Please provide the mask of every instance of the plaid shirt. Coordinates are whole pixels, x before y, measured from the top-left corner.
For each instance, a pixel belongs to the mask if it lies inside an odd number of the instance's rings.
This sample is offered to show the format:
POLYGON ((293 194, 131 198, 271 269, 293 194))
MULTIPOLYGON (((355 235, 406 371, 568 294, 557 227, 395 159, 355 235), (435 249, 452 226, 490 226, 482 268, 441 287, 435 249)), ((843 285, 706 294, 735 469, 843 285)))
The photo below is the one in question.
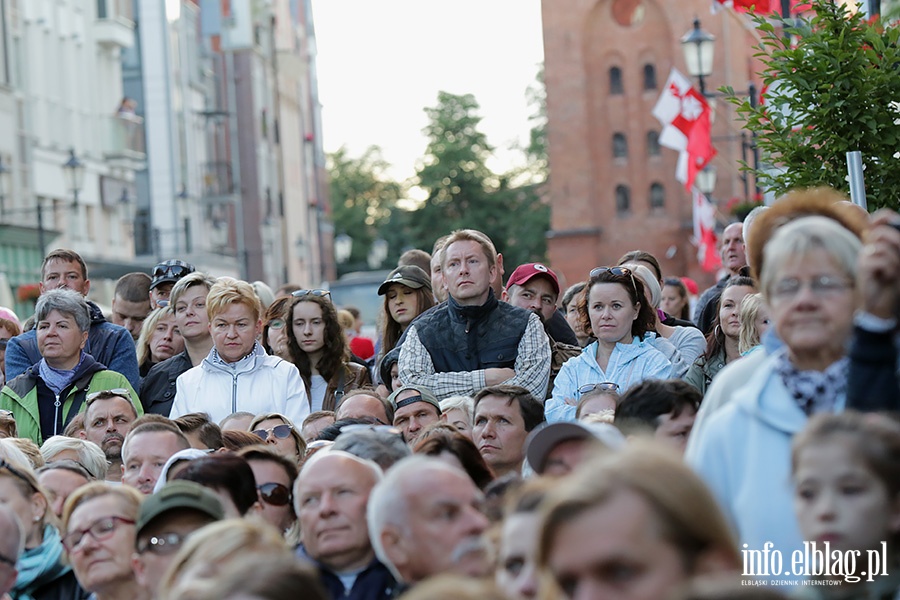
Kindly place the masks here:
MULTIPOLYGON (((408 328, 405 341, 401 347, 399 363, 399 377, 404 384, 421 385, 429 388, 440 400, 455 395, 473 395, 485 386, 485 370, 457 372, 436 372, 430 353, 420 340, 416 330, 416 325, 412 324, 408 328)), ((551 352, 549 340, 537 315, 531 314, 517 350, 517 356, 514 367, 515 376, 502 383, 524 387, 540 402, 545 398, 550 374, 551 352)))

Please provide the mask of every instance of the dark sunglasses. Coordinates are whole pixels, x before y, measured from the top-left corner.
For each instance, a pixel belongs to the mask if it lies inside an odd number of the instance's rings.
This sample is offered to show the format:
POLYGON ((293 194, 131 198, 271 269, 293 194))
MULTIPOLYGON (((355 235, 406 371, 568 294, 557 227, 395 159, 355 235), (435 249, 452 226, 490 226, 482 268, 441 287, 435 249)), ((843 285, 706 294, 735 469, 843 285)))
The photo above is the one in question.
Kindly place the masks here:
POLYGON ((153 554, 165 556, 174 554, 182 545, 187 536, 174 532, 170 532, 162 535, 150 537, 147 541, 138 548, 138 553, 143 554, 149 552, 153 554))
POLYGON ((602 274, 608 272, 616 276, 630 277, 634 289, 637 290, 634 276, 632 270, 626 267, 617 267, 600 266, 602 267, 597 267, 591 270, 588 277, 593 280, 602 274))
POLYGON ((291 425, 284 424, 265 429, 259 429, 251 432, 259 437, 263 440, 267 440, 270 432, 278 439, 284 439, 290 436, 293 428, 291 425))
POLYGON ((154 279, 163 278, 181 278, 190 273, 191 271, 186 267, 178 265, 167 265, 169 266, 155 268, 152 275, 154 279))
POLYGON ((587 394, 596 390, 603 392, 618 392, 619 388, 618 384, 611 382, 600 382, 602 383, 587 384, 579 387, 578 391, 580 395, 587 394))
POLYGON ((324 297, 330 300, 331 298, 331 294, 329 290, 319 289, 311 289, 309 290, 299 290, 292 292, 292 296, 296 298, 300 298, 308 296, 324 297))
POLYGON ((292 501, 292 493, 288 488, 281 484, 273 482, 270 482, 257 486, 259 497, 267 504, 274 506, 288 506, 292 501))

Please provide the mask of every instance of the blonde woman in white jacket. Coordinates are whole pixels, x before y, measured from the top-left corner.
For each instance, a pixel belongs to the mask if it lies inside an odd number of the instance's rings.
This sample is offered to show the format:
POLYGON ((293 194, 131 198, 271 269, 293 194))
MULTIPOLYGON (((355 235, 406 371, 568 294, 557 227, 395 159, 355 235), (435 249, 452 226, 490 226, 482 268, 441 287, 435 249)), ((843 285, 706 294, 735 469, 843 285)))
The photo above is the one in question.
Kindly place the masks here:
POLYGON ((214 423, 236 412, 245 411, 255 414, 274 412, 283 414, 296 423, 302 422, 309 413, 309 403, 303 382, 297 369, 291 363, 267 354, 257 339, 261 331, 261 306, 253 289, 248 283, 230 278, 220 278, 210 290, 207 300, 207 310, 210 330, 214 345, 208 356, 197 366, 179 376, 176 383, 176 396, 169 416, 174 419, 184 414, 195 412, 207 412, 214 423))

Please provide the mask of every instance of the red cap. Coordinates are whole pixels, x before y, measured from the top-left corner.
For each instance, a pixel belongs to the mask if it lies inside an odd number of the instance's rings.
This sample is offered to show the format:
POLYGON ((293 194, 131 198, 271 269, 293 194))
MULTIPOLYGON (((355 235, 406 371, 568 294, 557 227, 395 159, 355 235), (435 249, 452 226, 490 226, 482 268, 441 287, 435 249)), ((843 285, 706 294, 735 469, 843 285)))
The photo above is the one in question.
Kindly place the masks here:
POLYGON ((535 276, 544 276, 550 279, 555 293, 558 295, 560 292, 559 282, 557 276, 554 272, 544 265, 539 263, 526 263, 516 268, 510 276, 507 282, 507 288, 512 285, 523 285, 535 276))
POLYGON ((681 280, 684 284, 688 291, 692 295, 697 295, 699 292, 699 288, 697 283, 692 279, 688 277, 681 277, 681 280))

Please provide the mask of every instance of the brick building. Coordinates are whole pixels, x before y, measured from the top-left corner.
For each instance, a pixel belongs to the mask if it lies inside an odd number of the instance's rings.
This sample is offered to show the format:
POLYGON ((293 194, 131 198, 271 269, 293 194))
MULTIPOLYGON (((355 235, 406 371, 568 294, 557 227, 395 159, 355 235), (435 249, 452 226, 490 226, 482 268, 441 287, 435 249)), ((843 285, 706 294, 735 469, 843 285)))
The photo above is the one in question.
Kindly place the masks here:
MULTIPOLYGON (((665 275, 690 275, 702 286, 712 283, 715 274, 703 273, 696 261, 696 248, 691 244, 692 228, 691 197, 675 178, 677 153, 656 143, 661 124, 650 114, 672 67, 687 75, 680 38, 691 29, 695 16, 701 18, 703 28, 717 37, 712 75, 705 80, 708 92, 727 84, 739 91, 747 90, 754 72, 752 22, 746 17, 727 10, 711 15, 711 0, 542 0, 550 171, 549 191, 552 213, 548 244, 549 261, 568 284, 582 280, 594 266, 614 264, 623 253, 636 248, 650 252, 660 260, 665 275)), ((729 198, 745 198, 745 186, 738 167, 743 151, 750 157, 748 145, 742 143, 740 125, 730 104, 721 99, 711 100, 714 109, 713 140, 719 154, 713 161, 718 175, 713 197, 723 209, 729 198)), ((747 186, 750 196, 754 193, 752 177, 747 186)))

